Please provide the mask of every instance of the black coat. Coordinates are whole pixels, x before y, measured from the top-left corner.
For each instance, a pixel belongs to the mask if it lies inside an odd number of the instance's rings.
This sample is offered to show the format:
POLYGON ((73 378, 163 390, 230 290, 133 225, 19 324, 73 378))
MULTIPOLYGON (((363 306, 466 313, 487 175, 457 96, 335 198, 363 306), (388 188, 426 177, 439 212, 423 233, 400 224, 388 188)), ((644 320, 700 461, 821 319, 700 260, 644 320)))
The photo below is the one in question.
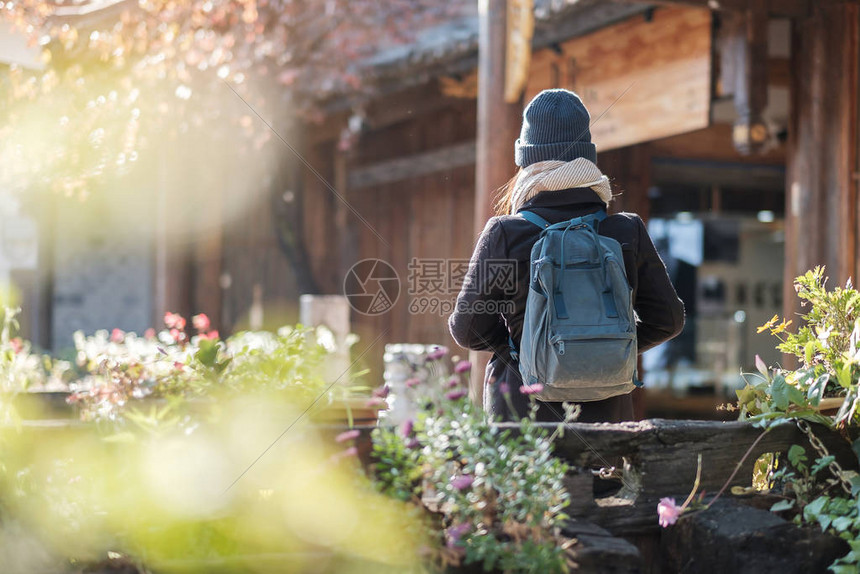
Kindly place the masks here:
MULTIPOLYGON (((487 368, 484 392, 484 408, 506 420, 512 418, 511 407, 517 418, 523 415, 528 401, 519 391, 522 381, 517 365, 510 358, 509 335, 518 349, 521 336, 528 289, 531 250, 540 233, 538 227, 518 216, 505 215, 491 218, 479 238, 454 312, 449 319, 450 332, 459 345, 472 350, 493 352, 493 356, 487 368), (505 265, 500 261, 509 261, 507 269, 516 268, 513 282, 507 277, 505 265), (507 399, 501 391, 506 387, 511 391, 507 399)), ((642 220, 635 214, 621 213, 609 217, 600 224, 599 234, 616 239, 621 244, 628 280, 633 291, 633 303, 637 318, 638 349, 640 353, 678 335, 684 326, 684 308, 671 283, 663 263, 655 249, 642 220)), ((553 224, 595 212, 604 205, 591 189, 541 192, 523 206, 553 224)), ((585 403, 579 420, 589 422, 616 422, 633 419, 632 400, 628 394, 601 401, 585 403)), ((540 420, 559 420, 562 411, 558 403, 541 403, 540 420)))

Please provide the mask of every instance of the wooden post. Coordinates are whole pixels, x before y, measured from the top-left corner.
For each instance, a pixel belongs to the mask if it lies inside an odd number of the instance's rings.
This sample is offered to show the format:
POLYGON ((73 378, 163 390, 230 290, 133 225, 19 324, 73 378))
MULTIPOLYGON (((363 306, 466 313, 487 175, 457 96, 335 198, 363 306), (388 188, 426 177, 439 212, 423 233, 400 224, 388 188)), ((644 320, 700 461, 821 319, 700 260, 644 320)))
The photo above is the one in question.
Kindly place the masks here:
MULTIPOLYGON (((522 108, 521 102, 509 104, 504 100, 505 74, 507 0, 479 0, 479 43, 476 170, 475 211, 474 227, 476 235, 483 229, 492 212, 494 192, 515 174, 514 143, 518 135, 522 108)), ((484 366, 489 358, 489 353, 473 353, 469 356, 474 366, 471 397, 477 401, 481 401, 484 366)))
POLYGON ((784 314, 791 319, 801 310, 792 284, 795 277, 818 265, 825 265, 830 288, 843 283, 850 277, 856 282, 858 266, 858 159, 858 91, 860 63, 860 8, 857 4, 822 5, 815 4, 811 17, 795 22, 792 53, 792 108, 789 129, 786 188, 786 248, 784 314))
POLYGON ((734 85, 734 102, 738 117, 733 130, 733 138, 736 149, 745 155, 761 150, 769 137, 767 126, 763 120, 763 113, 768 101, 768 77, 767 73, 768 53, 768 9, 766 0, 750 0, 748 8, 742 16, 742 24, 739 28, 731 52, 735 59, 731 68, 735 72, 734 85))

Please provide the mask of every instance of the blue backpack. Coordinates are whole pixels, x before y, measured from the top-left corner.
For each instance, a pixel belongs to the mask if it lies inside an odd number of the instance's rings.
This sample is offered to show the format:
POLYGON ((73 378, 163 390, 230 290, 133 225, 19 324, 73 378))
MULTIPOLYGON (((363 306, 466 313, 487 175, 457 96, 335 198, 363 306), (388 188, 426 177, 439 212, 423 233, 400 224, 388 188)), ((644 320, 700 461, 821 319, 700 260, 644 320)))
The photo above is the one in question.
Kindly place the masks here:
POLYGON ((631 290, 626 274, 620 245, 615 239, 598 235, 599 224, 608 216, 602 211, 553 225, 530 211, 519 211, 521 217, 543 229, 531 252, 530 279, 520 349, 514 356, 526 385, 543 384, 543 390, 535 395, 539 400, 581 402, 601 400, 630 392, 636 386, 637 342, 631 290))

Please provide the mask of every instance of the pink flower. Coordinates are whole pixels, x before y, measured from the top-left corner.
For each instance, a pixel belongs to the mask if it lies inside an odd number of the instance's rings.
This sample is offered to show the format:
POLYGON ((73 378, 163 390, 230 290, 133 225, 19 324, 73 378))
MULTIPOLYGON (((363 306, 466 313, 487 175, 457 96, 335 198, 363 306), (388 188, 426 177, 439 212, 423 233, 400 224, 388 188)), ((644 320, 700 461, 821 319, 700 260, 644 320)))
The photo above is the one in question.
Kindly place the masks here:
POLYGON ((176 361, 174 363, 174 368, 181 371, 183 370, 185 366, 182 362, 176 361))
POLYGON ((451 480, 451 485, 455 490, 460 491, 464 490, 470 487, 474 481, 474 477, 467 474, 462 475, 458 476, 451 480))
POLYGON ((357 447, 353 446, 331 456, 330 460, 333 462, 337 462, 341 459, 351 457, 357 457, 358 453, 357 447))
POLYGON ((192 324, 197 331, 205 332, 209 330, 211 325, 210 320, 206 314, 201 313, 192 317, 192 324))
POLYGON ((542 392, 544 388, 543 384, 537 383, 530 385, 524 385, 520 387, 520 392, 526 395, 530 395, 542 392))
POLYGON ((500 385, 500 389, 501 393, 506 395, 510 393, 510 385, 506 382, 503 381, 500 385))
POLYGON ((181 315, 169 312, 166 312, 164 318, 165 324, 168 328, 182 330, 186 327, 186 321, 181 315))
POLYGON ((412 434, 414 427, 414 423, 413 419, 407 419, 401 424, 400 431, 402 437, 407 438, 412 434))
POLYGON ((111 333, 110 337, 110 341, 114 343, 122 343, 125 337, 125 333, 121 330, 117 328, 114 328, 111 333))
POLYGON ((416 448, 421 445, 420 444, 418 440, 414 438, 412 438, 406 443, 406 447, 410 449, 412 449, 416 448))
POLYGON ((470 362, 466 360, 462 360, 456 364, 455 369, 455 373, 462 373, 466 372, 470 370, 472 366, 470 362))
POLYGON ((453 401, 458 400, 466 396, 467 394, 466 390, 460 389, 456 389, 445 394, 446 398, 453 401))
POLYGON ((217 330, 213 330, 206 333, 201 333, 198 335, 199 339, 204 340, 215 340, 219 339, 219 334, 217 330))
POLYGON ((148 328, 144 333, 144 337, 147 339, 155 339, 156 337, 156 332, 154 328, 148 328))
POLYGON ((683 508, 678 506, 673 498, 661 498, 657 507, 659 525, 664 528, 675 523, 683 511, 683 508))
POLYGON ((175 328, 171 328, 169 332, 170 336, 173 338, 174 342, 178 342, 182 338, 182 334, 181 331, 175 328))
POLYGON ((437 346, 431 351, 427 355, 427 359, 432 360, 436 360, 440 359, 446 355, 447 355, 448 351, 446 347, 437 346))
POLYGON ((15 337, 9 340, 9 344, 12 349, 13 353, 16 354, 20 353, 23 349, 23 344, 22 339, 18 337, 15 337))
POLYGON ((460 379, 456 376, 452 376, 445 384, 446 388, 454 388, 460 385, 461 383, 460 379))
POLYGON ((337 443, 341 443, 358 438, 360 435, 360 431, 356 429, 352 429, 341 433, 336 436, 335 440, 337 443))
POLYGON ((408 388, 413 388, 419 385, 422 382, 417 378, 411 378, 406 380, 404 384, 408 388))
POLYGON ((383 409, 388 407, 387 401, 380 397, 373 397, 366 402, 366 406, 369 408, 381 408, 383 409))
POLYGON ((381 398, 383 399, 387 397, 390 389, 386 384, 382 386, 377 388, 373 390, 372 395, 374 397, 381 398))

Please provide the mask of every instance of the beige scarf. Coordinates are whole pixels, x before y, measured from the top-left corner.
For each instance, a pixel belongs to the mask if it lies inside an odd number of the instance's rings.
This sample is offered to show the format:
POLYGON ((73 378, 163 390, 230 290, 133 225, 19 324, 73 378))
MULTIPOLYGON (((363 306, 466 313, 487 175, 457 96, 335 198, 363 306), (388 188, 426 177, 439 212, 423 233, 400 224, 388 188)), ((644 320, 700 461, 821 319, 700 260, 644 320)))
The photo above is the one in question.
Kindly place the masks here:
POLYGON ((529 165, 521 171, 515 183, 511 201, 511 213, 515 215, 522 205, 542 191, 555 191, 574 188, 591 188, 607 206, 612 201, 612 193, 608 177, 604 175, 594 163, 587 159, 581 157, 568 162, 552 160, 539 162, 529 165))

